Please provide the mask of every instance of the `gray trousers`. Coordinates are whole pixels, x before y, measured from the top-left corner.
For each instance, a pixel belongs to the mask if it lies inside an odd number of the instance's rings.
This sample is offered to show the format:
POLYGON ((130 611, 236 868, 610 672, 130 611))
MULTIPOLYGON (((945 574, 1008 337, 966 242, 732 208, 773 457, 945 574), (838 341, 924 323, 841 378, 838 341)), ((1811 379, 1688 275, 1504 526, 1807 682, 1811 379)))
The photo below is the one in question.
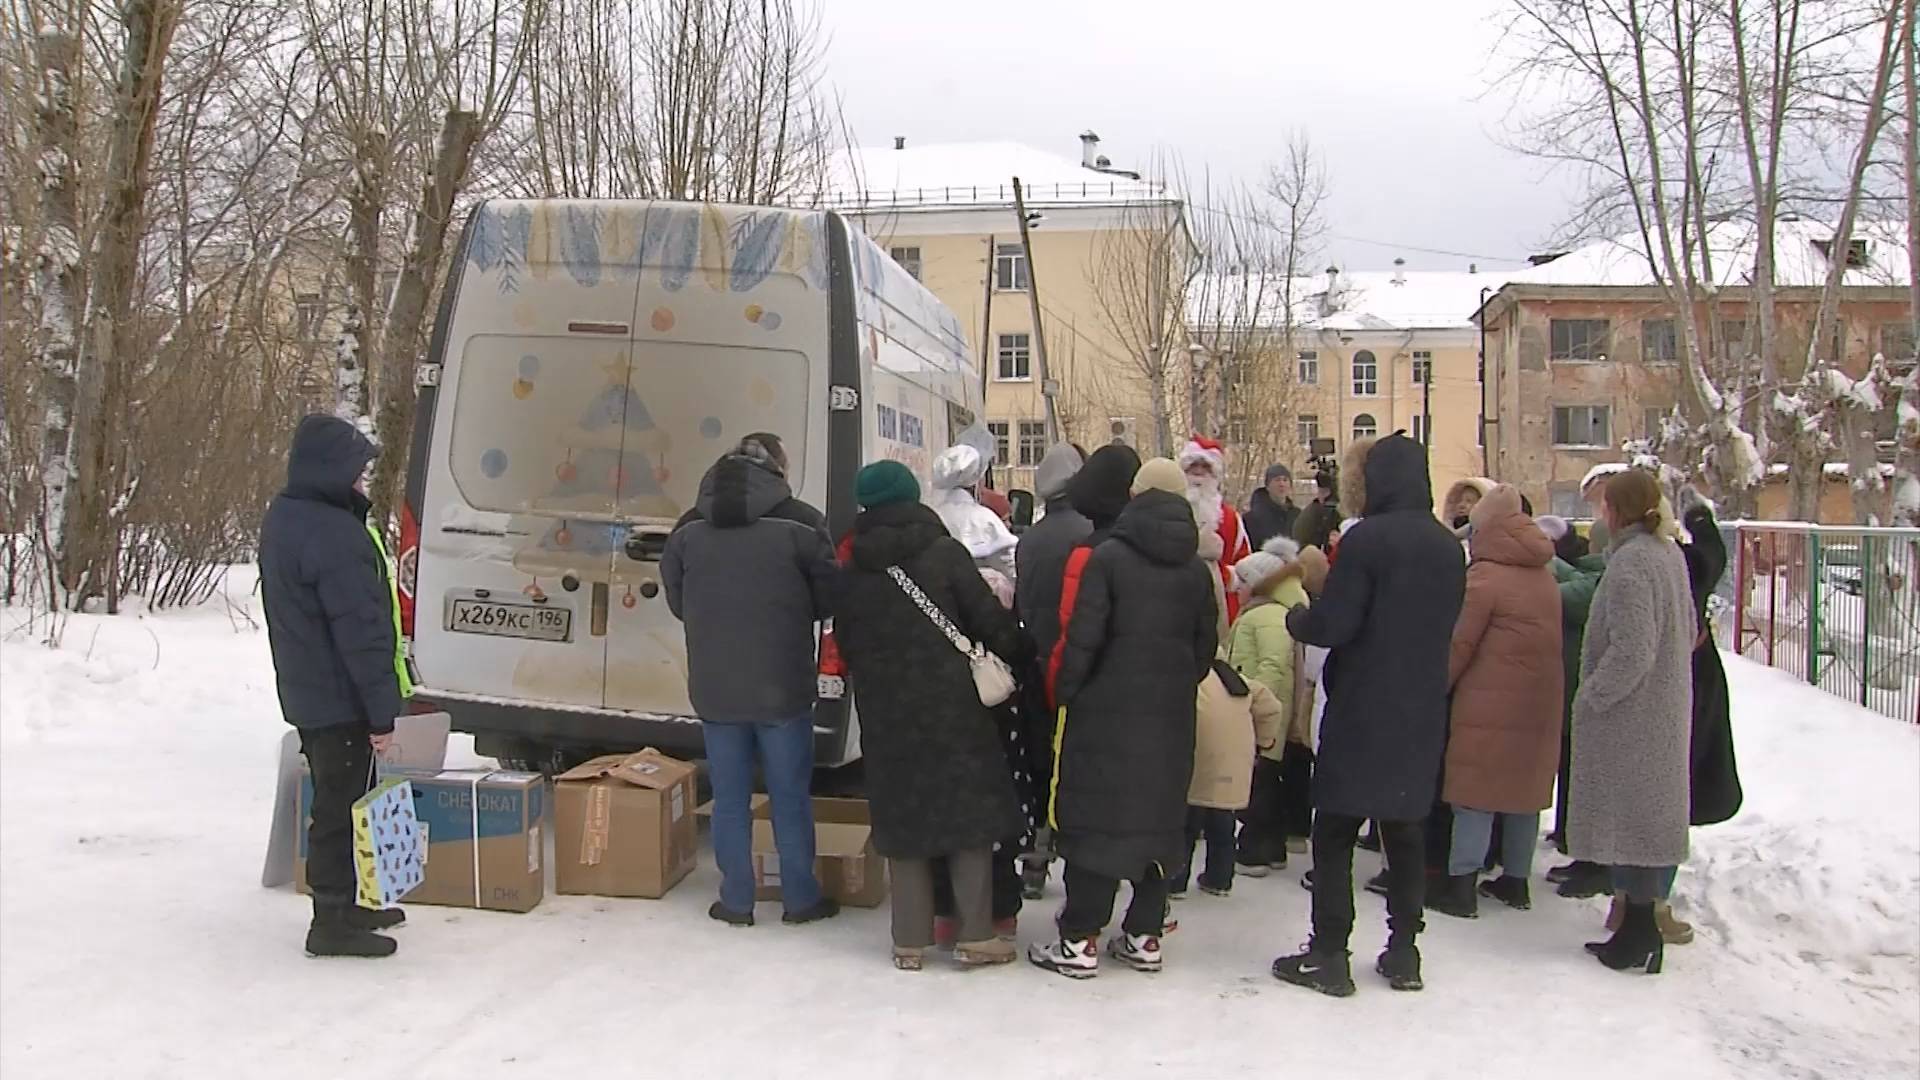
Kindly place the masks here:
MULTIPOLYGON (((934 943, 933 928, 935 906, 932 861, 925 859, 890 859, 892 926, 893 945, 899 948, 928 948, 934 943)), ((985 942, 994 936, 992 913, 992 848, 983 848, 949 854, 947 860, 955 898, 959 943, 985 942)))

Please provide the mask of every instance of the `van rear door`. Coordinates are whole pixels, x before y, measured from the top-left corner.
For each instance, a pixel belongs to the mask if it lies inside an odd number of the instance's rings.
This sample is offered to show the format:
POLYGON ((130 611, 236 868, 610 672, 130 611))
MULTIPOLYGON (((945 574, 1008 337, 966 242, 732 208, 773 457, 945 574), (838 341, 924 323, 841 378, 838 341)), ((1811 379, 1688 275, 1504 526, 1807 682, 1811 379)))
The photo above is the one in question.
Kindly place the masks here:
POLYGON ((650 468, 633 450, 648 421, 630 386, 637 281, 606 266, 594 239, 640 232, 638 206, 619 217, 591 204, 492 202, 478 210, 442 375, 441 420, 449 434, 434 447, 451 485, 434 481, 424 514, 415 656, 430 688, 544 705, 604 708, 610 605, 627 532, 623 517, 645 501, 639 475, 650 468))
POLYGON ((825 403, 828 306, 824 215, 773 208, 657 203, 647 207, 633 334, 627 448, 634 466, 625 473, 615 513, 631 540, 615 554, 607 665, 606 705, 656 719, 692 719, 684 632, 668 607, 659 578, 659 555, 676 520, 696 506, 701 480, 711 464, 748 434, 767 431, 780 437, 790 459, 788 480, 796 495, 818 508, 825 502, 826 424, 825 403))

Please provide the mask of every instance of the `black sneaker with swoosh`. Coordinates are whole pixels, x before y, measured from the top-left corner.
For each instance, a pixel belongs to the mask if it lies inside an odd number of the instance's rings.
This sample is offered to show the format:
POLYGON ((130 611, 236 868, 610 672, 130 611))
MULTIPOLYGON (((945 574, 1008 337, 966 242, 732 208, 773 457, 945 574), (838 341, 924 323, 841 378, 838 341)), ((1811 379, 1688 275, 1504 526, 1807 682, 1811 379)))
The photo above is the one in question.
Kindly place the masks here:
POLYGON ((1286 983, 1306 988, 1332 997, 1349 997, 1355 993, 1356 988, 1351 975, 1348 954, 1319 952, 1311 945, 1301 954, 1276 959, 1271 967, 1274 978, 1286 983))

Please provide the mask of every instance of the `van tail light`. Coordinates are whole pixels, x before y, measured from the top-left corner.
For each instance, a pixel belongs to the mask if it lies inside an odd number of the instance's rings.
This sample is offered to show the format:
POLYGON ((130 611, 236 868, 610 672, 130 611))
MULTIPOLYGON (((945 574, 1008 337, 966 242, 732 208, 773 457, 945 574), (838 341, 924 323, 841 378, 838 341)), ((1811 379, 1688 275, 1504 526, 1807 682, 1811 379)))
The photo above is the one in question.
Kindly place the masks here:
POLYGON ((403 503, 400 513, 400 531, 396 581, 400 609, 402 635, 410 640, 415 634, 416 592, 419 553, 420 533, 419 523, 412 507, 403 503))
POLYGON ((846 691, 846 669, 834 636, 831 619, 824 626, 819 642, 818 659, 818 684, 817 695, 820 700, 837 701, 844 698, 846 691))

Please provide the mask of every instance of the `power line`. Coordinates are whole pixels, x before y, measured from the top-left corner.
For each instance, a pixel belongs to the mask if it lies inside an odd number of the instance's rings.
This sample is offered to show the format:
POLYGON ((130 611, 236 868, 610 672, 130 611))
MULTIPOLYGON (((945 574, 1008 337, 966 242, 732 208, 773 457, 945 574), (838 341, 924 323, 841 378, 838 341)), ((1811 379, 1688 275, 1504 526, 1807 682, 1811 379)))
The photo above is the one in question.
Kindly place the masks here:
MULTIPOLYGON (((1475 259, 1493 262, 1506 262, 1525 265, 1527 256, 1497 255, 1433 248, 1404 243, 1381 241, 1353 236, 1349 234, 1328 232, 1328 237, 1349 242, 1426 254, 1475 259)), ((1273 228, 1273 222, 1196 202, 1188 202, 1190 208, 1263 228, 1273 228)))

